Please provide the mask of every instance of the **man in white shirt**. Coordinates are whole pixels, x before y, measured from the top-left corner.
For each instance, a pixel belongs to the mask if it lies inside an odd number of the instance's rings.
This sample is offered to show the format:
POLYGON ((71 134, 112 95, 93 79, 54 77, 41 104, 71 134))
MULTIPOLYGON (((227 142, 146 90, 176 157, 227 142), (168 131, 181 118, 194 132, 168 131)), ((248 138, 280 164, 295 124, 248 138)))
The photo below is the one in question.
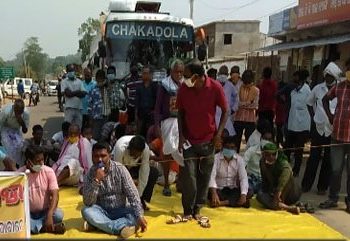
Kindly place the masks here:
POLYGON ((85 97, 86 93, 83 82, 75 76, 75 68, 73 64, 69 64, 66 68, 67 74, 67 78, 62 81, 61 85, 61 89, 64 94, 65 98, 65 108, 64 112, 65 116, 65 121, 69 122, 72 124, 77 124, 81 129, 82 125, 82 121, 83 99, 85 97))
MULTIPOLYGON (((301 167, 303 155, 303 149, 306 142, 309 137, 309 135, 311 124, 311 119, 309 114, 307 105, 307 101, 311 93, 310 87, 306 84, 306 80, 309 74, 307 70, 296 71, 293 75, 293 80, 296 84, 296 86, 291 92, 291 102, 288 119, 288 129, 286 137, 286 148, 291 149, 295 148, 294 153, 294 158, 295 160, 293 168, 293 174, 295 177, 300 175, 299 174, 301 167)), ((290 161, 291 150, 287 150, 285 153, 290 161)))
POLYGON ((238 155, 236 151, 236 138, 229 136, 224 139, 223 144, 223 149, 220 153, 216 154, 209 184, 209 192, 210 206, 213 207, 227 206, 232 207, 241 207, 250 208, 250 198, 252 197, 252 193, 249 188, 247 173, 245 169, 245 164, 241 156, 238 155))
POLYGON ((151 152, 148 145, 146 144, 145 139, 141 136, 138 135, 134 136, 125 136, 119 139, 116 143, 113 150, 113 155, 114 161, 119 162, 126 166, 135 182, 139 194, 141 198, 141 201, 145 210, 148 210, 147 206, 145 202, 150 202, 152 197, 154 187, 157 181, 159 174, 157 168, 150 166, 150 160, 151 152))
MULTIPOLYGON (((323 98, 337 81, 339 81, 342 73, 340 69, 335 63, 331 62, 324 71, 324 82, 315 86, 311 92, 307 102, 310 114, 314 122, 312 126, 311 135, 311 146, 316 146, 331 145, 331 136, 333 129, 333 127, 329 120, 323 107, 322 100, 323 98)), ((321 159, 321 155, 323 150, 323 159, 317 186, 319 195, 325 195, 328 188, 331 174, 330 147, 321 147, 311 148, 310 155, 306 168, 302 182, 302 188, 304 192, 310 191, 315 180, 319 163, 321 159)), ((331 113, 334 115, 337 102, 336 98, 329 103, 331 113)))

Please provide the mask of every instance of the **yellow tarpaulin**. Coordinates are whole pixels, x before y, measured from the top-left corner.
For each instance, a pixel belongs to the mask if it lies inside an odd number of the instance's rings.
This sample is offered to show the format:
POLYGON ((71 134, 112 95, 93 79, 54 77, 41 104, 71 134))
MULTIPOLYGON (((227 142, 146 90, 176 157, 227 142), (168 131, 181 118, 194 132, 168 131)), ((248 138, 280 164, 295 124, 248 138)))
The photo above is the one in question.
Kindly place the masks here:
MULTIPOLYGON (((309 214, 293 215, 283 211, 277 212, 262 209, 259 203, 253 199, 252 204, 250 209, 237 208, 221 208, 217 209, 203 208, 202 213, 210 218, 211 228, 207 229, 202 228, 194 221, 172 225, 167 225, 165 221, 175 214, 182 212, 180 194, 176 193, 171 197, 164 197, 161 193, 162 188, 158 186, 155 191, 150 205, 151 211, 146 212, 145 216, 148 222, 148 231, 139 235, 143 238, 170 238, 174 239, 189 238, 197 238, 208 239, 212 238, 227 239, 273 239, 277 238, 290 239, 345 239, 342 235, 309 214)), ((60 196, 59 207, 64 210, 64 222, 68 231, 64 235, 42 234, 31 237, 48 239, 55 238, 77 238, 92 239, 100 238, 109 239, 107 238, 115 239, 116 237, 111 235, 95 232, 85 233, 82 228, 83 224, 80 211, 82 207, 82 198, 77 192, 77 188, 65 188, 60 191, 60 196)))

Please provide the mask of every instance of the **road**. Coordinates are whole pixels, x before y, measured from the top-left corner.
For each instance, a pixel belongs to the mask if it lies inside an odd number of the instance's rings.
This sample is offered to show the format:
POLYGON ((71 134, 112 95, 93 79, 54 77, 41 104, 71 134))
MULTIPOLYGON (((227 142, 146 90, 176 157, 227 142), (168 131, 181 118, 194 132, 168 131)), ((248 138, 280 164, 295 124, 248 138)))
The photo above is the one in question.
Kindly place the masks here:
MULTIPOLYGON (((31 134, 31 129, 33 125, 37 124, 41 124, 45 129, 44 136, 50 138, 55 132, 60 131, 63 120, 63 113, 58 111, 58 105, 55 97, 41 97, 41 102, 35 107, 30 107, 31 116, 30 123, 30 128, 27 135, 29 137, 31 134)), ((340 204, 338 209, 332 210, 316 210, 314 216, 334 229, 341 233, 346 237, 350 238, 350 214, 348 214, 344 211, 345 207, 344 200, 346 183, 345 179, 346 173, 344 173, 343 176, 340 204)), ((315 208, 317 207, 320 202, 324 201, 327 197, 325 196, 320 196, 316 195, 316 185, 314 185, 312 192, 303 194, 302 201, 307 201, 313 204, 315 208)), ((303 175, 305 167, 305 161, 304 161, 301 172, 303 175)))

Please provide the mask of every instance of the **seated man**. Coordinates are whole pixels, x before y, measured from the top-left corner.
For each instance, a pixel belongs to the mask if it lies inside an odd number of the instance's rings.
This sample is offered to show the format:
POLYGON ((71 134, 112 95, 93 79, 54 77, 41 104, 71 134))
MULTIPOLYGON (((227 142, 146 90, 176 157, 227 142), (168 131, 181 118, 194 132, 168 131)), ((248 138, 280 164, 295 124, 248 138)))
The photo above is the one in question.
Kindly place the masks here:
POLYGON ((104 232, 114 235, 119 235, 123 238, 127 238, 135 233, 135 226, 141 227, 142 231, 146 231, 147 223, 143 215, 143 211, 138 193, 134 183, 127 169, 121 164, 117 162, 111 161, 110 154, 110 150, 108 144, 97 143, 93 146, 92 155, 93 165, 85 177, 83 191, 83 201, 85 206, 82 210, 82 215, 84 219, 84 230, 88 231, 96 228, 104 232), (131 205, 127 206, 127 201, 131 205))
POLYGON ((272 143, 268 143, 263 147, 262 158, 260 164, 262 180, 262 187, 261 191, 257 194, 257 200, 265 207, 269 209, 276 210, 285 210, 292 213, 297 214, 301 213, 299 207, 291 206, 297 202, 301 196, 301 188, 297 185, 293 176, 293 173, 287 157, 283 152, 279 151, 276 145, 272 143))
POLYGON ((227 206, 232 207, 241 207, 250 208, 250 198, 252 197, 252 193, 249 189, 248 178, 245 168, 245 164, 241 156, 238 155, 236 151, 236 139, 230 136, 223 139, 223 149, 220 153, 216 154, 209 184, 209 194, 210 206, 213 207, 227 206))
POLYGON ((53 135, 51 139, 51 144, 52 144, 54 149, 51 158, 55 163, 57 161, 62 147, 64 142, 67 138, 68 136, 68 132, 70 125, 70 123, 68 122, 63 122, 61 126, 61 131, 58 132, 53 135))
POLYGON ((29 146, 40 146, 41 148, 44 152, 45 164, 48 165, 48 159, 51 155, 53 151, 53 147, 50 141, 47 140, 43 138, 43 135, 44 131, 42 126, 40 125, 35 125, 32 129, 32 133, 33 137, 29 139, 26 139, 23 146, 23 153, 25 153, 25 152, 29 146))
POLYGON ((245 163, 248 176, 249 187, 254 191, 254 194, 257 194, 261 187, 261 182, 260 161, 262 157, 262 147, 269 142, 273 142, 273 135, 271 130, 265 130, 261 132, 262 136, 259 144, 249 147, 244 154, 244 161, 245 163))
POLYGON ((31 146, 27 148, 25 155, 26 161, 26 166, 21 167, 18 171, 27 173, 29 190, 30 219, 31 233, 36 234, 46 232, 58 234, 63 234, 65 231, 65 227, 63 223, 63 211, 57 207, 59 196, 59 190, 56 177, 54 171, 49 167, 44 165, 44 152, 39 146, 31 146))
POLYGON ((149 210, 145 202, 150 202, 153 192, 154 187, 157 181, 159 174, 157 168, 150 166, 150 160, 151 152, 148 145, 146 144, 145 140, 142 136, 136 135, 138 136, 125 136, 119 139, 116 143, 114 147, 113 153, 114 161, 120 162, 126 166, 135 182, 137 183, 137 187, 144 209, 149 210))
POLYGON ((76 124, 72 124, 69 128, 68 140, 64 142, 60 155, 57 162, 53 165, 53 169, 56 173, 58 184, 59 186, 63 185, 74 186, 79 184, 81 185, 83 181, 83 175, 87 173, 89 169, 92 165, 91 154, 91 145, 89 141, 85 138, 80 135, 80 127, 76 124))

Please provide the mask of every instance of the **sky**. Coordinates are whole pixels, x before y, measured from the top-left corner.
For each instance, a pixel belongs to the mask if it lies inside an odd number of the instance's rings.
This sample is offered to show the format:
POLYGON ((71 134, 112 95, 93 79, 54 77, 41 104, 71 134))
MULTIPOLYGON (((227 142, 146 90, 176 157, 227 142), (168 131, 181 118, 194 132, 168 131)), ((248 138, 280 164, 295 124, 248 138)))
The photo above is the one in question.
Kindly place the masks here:
MULTIPOLYGON (((100 12, 108 8, 109 0, 0 0, 0 57, 6 60, 13 59, 18 52, 20 52, 26 39, 30 37, 34 36, 39 38, 39 43, 45 53, 51 57, 62 56, 76 53, 78 49, 78 43, 79 37, 77 31, 80 25, 89 17, 98 18, 100 12)), ((261 20, 261 31, 265 33, 268 31, 268 16, 289 7, 297 5, 298 0, 194 0, 194 19, 195 27, 212 21, 227 20, 261 20)), ((155 0, 162 2, 161 12, 170 12, 173 16, 183 17, 189 17, 189 0, 155 0)))

